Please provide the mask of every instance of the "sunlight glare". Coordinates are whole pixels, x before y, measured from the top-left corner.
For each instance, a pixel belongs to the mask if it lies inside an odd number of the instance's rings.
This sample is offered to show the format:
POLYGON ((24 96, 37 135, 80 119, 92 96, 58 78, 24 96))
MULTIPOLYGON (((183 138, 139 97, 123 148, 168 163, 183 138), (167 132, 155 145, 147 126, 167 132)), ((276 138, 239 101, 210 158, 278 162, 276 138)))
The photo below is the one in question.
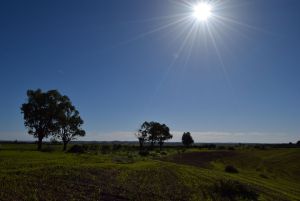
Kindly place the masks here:
POLYGON ((208 3, 203 2, 199 3, 193 7, 193 17, 199 21, 206 21, 211 17, 212 13, 212 6, 208 3))

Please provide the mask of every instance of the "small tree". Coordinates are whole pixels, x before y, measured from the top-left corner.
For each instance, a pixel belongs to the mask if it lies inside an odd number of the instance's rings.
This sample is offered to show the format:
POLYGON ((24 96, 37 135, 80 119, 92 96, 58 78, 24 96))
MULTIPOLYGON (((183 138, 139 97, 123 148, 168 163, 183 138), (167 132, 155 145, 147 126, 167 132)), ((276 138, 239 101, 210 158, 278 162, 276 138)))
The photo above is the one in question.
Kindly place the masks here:
POLYGON ((34 136, 34 137, 38 138, 38 150, 41 150, 42 146, 42 142, 43 138, 47 137, 54 132, 56 129, 55 125, 56 121, 57 107, 59 100, 61 96, 59 92, 55 90, 51 90, 47 92, 43 92, 39 89, 35 90, 27 90, 27 99, 28 97, 27 103, 22 104, 21 108, 21 112, 24 118, 24 124, 27 129, 29 134, 34 136))
POLYGON ((151 147, 152 149, 154 145, 156 140, 154 136, 151 133, 150 135, 150 131, 152 127, 154 122, 149 122, 145 121, 141 126, 141 128, 139 130, 140 134, 141 132, 143 136, 144 137, 146 138, 142 140, 147 141, 148 141, 151 143, 151 147))
POLYGON ((190 133, 191 132, 184 132, 182 136, 182 143, 187 147, 189 147, 192 143, 193 145, 194 141, 190 133))
POLYGON ((141 129, 139 129, 139 130, 135 135, 135 136, 138 140, 139 141, 140 151, 142 151, 144 147, 144 143, 146 142, 147 138, 147 132, 145 130, 141 129))
POLYGON ((62 98, 61 96, 61 101, 58 107, 59 107, 58 120, 56 124, 57 129, 56 130, 55 136, 63 141, 63 150, 66 151, 67 145, 70 141, 75 139, 80 136, 85 136, 85 131, 80 127, 83 123, 83 121, 79 115, 79 113, 76 109, 72 104, 70 100, 67 96, 63 96, 62 98))

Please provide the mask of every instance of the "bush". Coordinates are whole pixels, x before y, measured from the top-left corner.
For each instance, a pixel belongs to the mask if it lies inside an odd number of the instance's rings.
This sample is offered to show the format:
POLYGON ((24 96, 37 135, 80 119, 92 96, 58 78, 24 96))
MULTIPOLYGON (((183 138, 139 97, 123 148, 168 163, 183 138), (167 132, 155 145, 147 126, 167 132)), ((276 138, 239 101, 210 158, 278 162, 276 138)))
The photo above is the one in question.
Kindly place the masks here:
POLYGON ((87 147, 82 145, 74 145, 67 151, 70 153, 85 153, 87 151, 87 147))
POLYGON ((56 150, 52 147, 53 146, 48 145, 45 147, 43 147, 41 151, 44 152, 52 152, 56 150))
POLYGON ((230 146, 229 148, 228 146, 228 150, 233 151, 235 150, 235 147, 230 146))
POLYGON ((106 154, 110 153, 111 149, 110 145, 102 145, 100 148, 100 150, 102 154, 106 154))
POLYGON ((225 172, 230 173, 238 173, 239 172, 238 169, 231 165, 227 165, 225 168, 225 172))
POLYGON ((268 175, 267 177, 265 174, 261 174, 259 175, 261 178, 268 179, 268 175))
POLYGON ((149 151, 147 150, 142 150, 138 153, 142 156, 148 156, 149 155, 149 151))
POLYGON ((177 154, 185 153, 186 151, 186 149, 184 148, 179 148, 181 149, 177 149, 177 154))
POLYGON ((266 149, 266 146, 264 145, 255 145, 254 147, 255 149, 264 150, 266 149))
POLYGON ((99 151, 100 149, 100 145, 96 144, 93 144, 89 146, 88 149, 92 151, 99 151))
POLYGON ((112 150, 115 151, 117 151, 121 149, 122 147, 122 145, 120 144, 113 144, 112 150))
POLYGON ((217 146, 214 144, 207 144, 202 147, 205 148, 212 150, 210 149, 216 149, 217 146))
POLYGON ((218 146, 217 149, 220 150, 225 150, 226 148, 226 147, 222 145, 223 146, 218 146))
POLYGON ((255 190, 248 185, 241 183, 237 181, 229 180, 218 180, 213 186, 211 190, 211 194, 214 199, 212 200, 219 200, 226 201, 224 200, 237 201, 245 200, 250 201, 257 201, 259 196, 255 191, 255 190))
POLYGON ((89 145, 85 144, 83 144, 81 145, 84 150, 87 151, 89 150, 89 145))
POLYGON ((159 154, 155 152, 150 152, 149 155, 154 158, 156 158, 160 157, 160 154, 159 154))

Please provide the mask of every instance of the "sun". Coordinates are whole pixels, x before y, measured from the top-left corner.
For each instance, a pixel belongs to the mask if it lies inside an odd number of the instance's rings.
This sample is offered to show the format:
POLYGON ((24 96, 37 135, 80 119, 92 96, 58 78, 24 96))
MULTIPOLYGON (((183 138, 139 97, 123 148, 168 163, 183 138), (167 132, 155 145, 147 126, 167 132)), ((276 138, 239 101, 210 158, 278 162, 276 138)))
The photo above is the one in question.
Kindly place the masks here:
POLYGON ((204 2, 200 2, 202 3, 199 3, 193 6, 193 16, 196 20, 204 22, 208 20, 212 15, 212 8, 211 4, 204 2))

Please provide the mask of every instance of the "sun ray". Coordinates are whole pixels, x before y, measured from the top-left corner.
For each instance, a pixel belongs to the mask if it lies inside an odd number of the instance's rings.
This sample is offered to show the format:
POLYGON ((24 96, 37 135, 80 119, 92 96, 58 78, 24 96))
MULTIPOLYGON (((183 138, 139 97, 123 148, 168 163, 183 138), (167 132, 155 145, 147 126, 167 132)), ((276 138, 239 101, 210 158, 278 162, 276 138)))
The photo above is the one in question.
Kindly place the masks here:
POLYGON ((147 36, 155 33, 166 29, 176 25, 176 24, 180 24, 179 23, 184 21, 187 20, 188 17, 183 17, 185 18, 179 19, 177 20, 172 22, 156 28, 152 30, 142 33, 128 40, 121 42, 114 46, 114 48, 131 43, 132 42, 145 37, 147 36))
MULTIPOLYGON (((160 25, 145 32, 139 34, 125 41, 122 41, 114 46, 117 47, 128 44, 156 33, 165 33, 169 42, 173 44, 180 43, 180 44, 176 52, 176 58, 173 58, 166 70, 162 79, 159 83, 156 91, 159 89, 169 75, 179 58, 184 58, 184 63, 182 67, 184 72, 188 66, 193 50, 197 45, 197 41, 201 41, 201 44, 205 44, 207 48, 211 46, 216 53, 217 58, 219 62, 226 80, 231 89, 233 88, 226 67, 224 60, 223 60, 220 48, 225 47, 226 39, 223 37, 230 36, 235 30, 235 34, 239 34, 248 39, 247 34, 243 35, 243 29, 245 30, 249 29, 257 31, 266 31, 254 26, 235 20, 232 18, 227 16, 225 11, 222 15, 222 9, 230 8, 230 1, 222 0, 183 0, 179 1, 173 0, 168 0, 182 9, 177 15, 168 15, 127 22, 128 23, 147 23, 149 22, 160 23, 160 25)), ((203 46, 198 48, 203 48, 203 46)), ((228 51, 230 52, 230 47, 228 51)))
POLYGON ((152 22, 166 20, 173 20, 178 18, 182 18, 186 17, 186 14, 184 13, 179 13, 181 14, 177 14, 162 16, 156 17, 144 19, 136 20, 128 21, 123 22, 125 23, 139 23, 152 22))
POLYGON ((216 54, 221 66, 221 69, 223 73, 229 88, 230 88, 233 93, 234 93, 234 89, 232 83, 230 79, 224 62, 220 52, 217 45, 215 38, 209 26, 206 27, 208 32, 214 48, 216 52, 216 54))
MULTIPOLYGON (((216 17, 218 21, 226 22, 241 26, 245 28, 250 29, 261 32, 269 34, 275 34, 270 31, 268 31, 264 29, 245 23, 242 23, 238 21, 231 18, 219 15, 215 15, 215 17, 216 17)), ((230 26, 229 23, 228 26, 230 26)))
MULTIPOLYGON (((158 92, 168 77, 171 71, 171 70, 175 64, 178 58, 173 58, 170 64, 166 70, 166 72, 164 73, 162 78, 158 84, 152 96, 151 97, 155 99, 155 96, 156 98, 158 92)), ((190 38, 191 35, 194 31, 194 29, 191 29, 184 38, 184 39, 180 46, 178 50, 176 51, 180 58, 181 53, 184 49, 185 48, 187 43, 190 38)), ((192 26, 195 28, 195 25, 192 26)), ((190 47, 191 49, 191 46, 190 47)))

